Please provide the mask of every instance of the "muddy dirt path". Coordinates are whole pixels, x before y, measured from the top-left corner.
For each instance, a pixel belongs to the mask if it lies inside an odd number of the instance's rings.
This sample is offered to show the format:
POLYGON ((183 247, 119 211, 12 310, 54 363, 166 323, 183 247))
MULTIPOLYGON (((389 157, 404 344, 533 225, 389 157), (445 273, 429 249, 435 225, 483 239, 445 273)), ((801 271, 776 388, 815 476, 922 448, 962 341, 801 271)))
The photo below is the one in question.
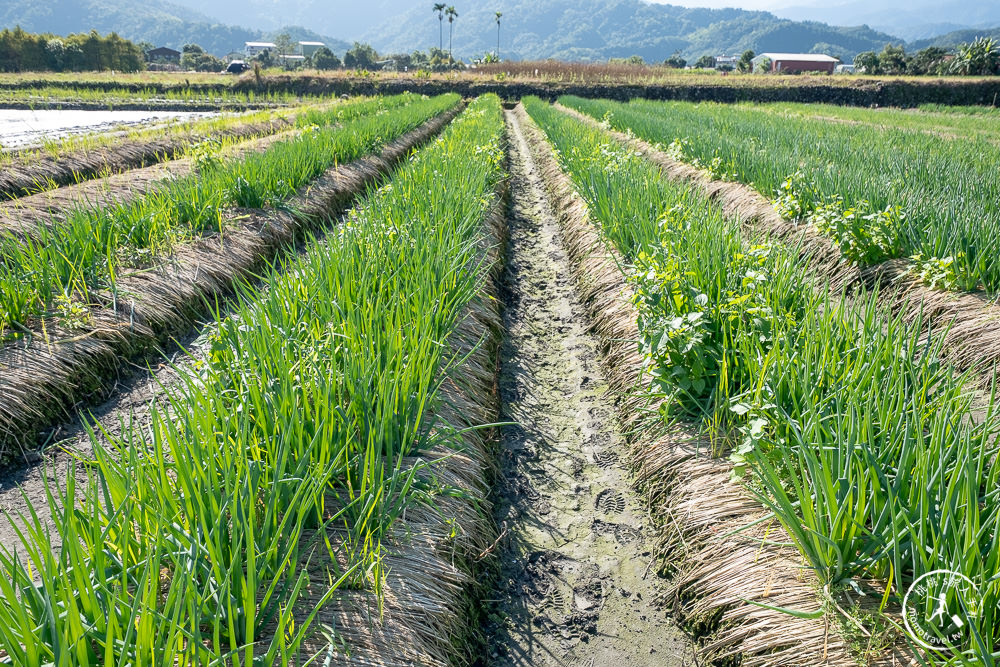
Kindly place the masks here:
POLYGON ((647 518, 617 457, 625 451, 600 365, 596 340, 587 333, 584 310, 577 301, 558 227, 544 193, 544 187, 516 118, 508 112, 513 197, 507 270, 504 282, 505 321, 508 337, 501 351, 502 420, 517 424, 502 428, 496 518, 505 535, 500 556, 501 570, 491 612, 488 665, 576 665, 654 665, 665 667, 694 664, 689 640, 653 601, 658 590, 647 518))

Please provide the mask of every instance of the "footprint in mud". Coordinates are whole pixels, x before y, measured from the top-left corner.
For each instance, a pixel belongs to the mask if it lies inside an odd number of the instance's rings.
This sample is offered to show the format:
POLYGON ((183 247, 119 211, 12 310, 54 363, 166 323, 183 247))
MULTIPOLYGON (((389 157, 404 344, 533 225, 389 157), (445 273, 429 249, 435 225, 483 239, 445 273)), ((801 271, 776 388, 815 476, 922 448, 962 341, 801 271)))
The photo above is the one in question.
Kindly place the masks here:
POLYGON ((614 466, 619 460, 618 453, 611 449, 605 449, 603 450, 594 452, 593 457, 595 465, 596 464, 602 468, 609 468, 614 466))
POLYGON ((613 523, 595 519, 591 525, 591 529, 594 534, 607 536, 610 535, 621 545, 626 545, 635 542, 641 538, 641 534, 639 530, 628 525, 613 523))
POLYGON ((603 513, 614 514, 618 514, 624 511, 625 507, 625 500, 622 494, 616 490, 612 489, 605 489, 599 493, 596 499, 595 504, 596 509, 603 513))
POLYGON ((567 600, 565 595, 555 581, 549 581, 550 589, 544 600, 544 605, 553 609, 560 614, 564 614, 567 606, 567 600))

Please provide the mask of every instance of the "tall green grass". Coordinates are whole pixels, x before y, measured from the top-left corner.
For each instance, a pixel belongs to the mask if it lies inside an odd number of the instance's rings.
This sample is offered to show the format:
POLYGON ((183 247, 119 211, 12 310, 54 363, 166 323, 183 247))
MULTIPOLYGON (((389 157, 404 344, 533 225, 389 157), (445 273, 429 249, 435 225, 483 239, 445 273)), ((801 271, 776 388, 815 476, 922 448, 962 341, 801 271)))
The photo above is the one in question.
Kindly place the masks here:
POLYGON ((311 115, 309 124, 296 138, 276 143, 263 152, 228 161, 203 155, 196 174, 170 182, 131 202, 104 207, 83 205, 63 219, 38 227, 35 239, 0 232, 0 338, 14 325, 24 326, 34 318, 53 312, 53 305, 76 297, 88 302, 92 289, 113 287, 121 267, 141 267, 149 263, 151 257, 188 238, 210 231, 222 231, 225 210, 234 207, 283 207, 286 200, 333 165, 348 162, 379 150, 383 145, 455 105, 460 97, 450 94, 428 99, 406 94, 384 103, 368 100, 311 115))
POLYGON ((827 104, 785 103, 773 103, 761 106, 770 113, 825 120, 834 119, 892 129, 937 133, 944 137, 959 140, 975 137, 990 139, 996 142, 1000 137, 1000 124, 996 123, 1000 115, 1000 111, 992 107, 953 107, 937 105, 922 105, 919 110, 912 109, 849 107, 827 104))
POLYGON ((561 102, 656 144, 671 145, 678 157, 710 167, 715 174, 747 183, 773 199, 786 217, 812 219, 825 233, 829 234, 849 260, 866 264, 896 257, 913 257, 921 275, 934 277, 934 283, 954 289, 1000 292, 1000 259, 994 249, 1000 246, 1000 179, 996 178, 1000 147, 982 138, 953 139, 891 127, 843 124, 771 112, 770 108, 633 100, 630 104, 566 97, 561 102))
POLYGON ((447 342, 465 306, 479 297, 487 237, 483 224, 503 177, 502 118, 498 97, 479 98, 432 144, 403 165, 385 188, 370 192, 350 221, 300 256, 287 257, 258 288, 243 285, 233 312, 219 314, 204 357, 166 392, 169 402, 154 409, 147 425, 123 424, 121 435, 92 436, 95 454, 84 480, 71 470, 64 487, 48 489, 53 532, 33 508, 20 520, 22 545, 0 549, 0 664, 107 665, 186 665, 303 664, 302 641, 317 629, 314 616, 328 597, 346 586, 381 592, 383 537, 407 505, 429 499, 438 489, 405 462, 436 447, 456 447, 456 426, 433 419, 439 386, 458 360, 449 354, 447 342))
MULTIPOLYGON (((736 220, 725 219, 718 207, 685 186, 666 181, 654 165, 605 134, 533 98, 524 105, 548 136, 605 239, 621 252, 639 316, 640 347, 648 363, 652 397, 663 400, 662 418, 694 421, 730 454, 736 476, 774 512, 823 585, 838 589, 859 578, 875 581, 897 605, 916 578, 943 568, 968 576, 980 590, 981 613, 968 617, 970 631, 957 646, 926 654, 932 662, 992 665, 1000 648, 1000 466, 996 465, 1000 427, 991 396, 986 409, 974 404, 971 383, 940 360, 940 337, 925 335, 925 323, 907 323, 880 313, 877 293, 854 300, 828 293, 797 263, 795 252, 746 235, 736 220)), ((963 601, 951 594, 948 610, 959 614, 963 601)))

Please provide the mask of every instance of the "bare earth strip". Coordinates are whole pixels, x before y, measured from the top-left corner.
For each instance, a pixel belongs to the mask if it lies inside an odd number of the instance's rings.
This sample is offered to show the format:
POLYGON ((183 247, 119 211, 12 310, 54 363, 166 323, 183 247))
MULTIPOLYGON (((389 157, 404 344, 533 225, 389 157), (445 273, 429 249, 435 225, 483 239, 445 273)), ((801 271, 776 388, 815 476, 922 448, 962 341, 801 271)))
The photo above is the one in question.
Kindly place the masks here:
POLYGON ((507 531, 500 556, 502 564, 493 619, 502 619, 489 630, 493 665, 692 665, 692 649, 684 634, 653 601, 658 591, 647 517, 618 459, 627 446, 616 430, 615 413, 602 372, 596 340, 587 332, 585 314, 575 295, 569 263, 541 181, 516 118, 508 113, 513 202, 510 224, 509 266, 505 287, 507 341, 502 349, 500 385, 503 420, 515 423, 502 429, 500 448, 502 471, 496 513, 499 524, 507 531))

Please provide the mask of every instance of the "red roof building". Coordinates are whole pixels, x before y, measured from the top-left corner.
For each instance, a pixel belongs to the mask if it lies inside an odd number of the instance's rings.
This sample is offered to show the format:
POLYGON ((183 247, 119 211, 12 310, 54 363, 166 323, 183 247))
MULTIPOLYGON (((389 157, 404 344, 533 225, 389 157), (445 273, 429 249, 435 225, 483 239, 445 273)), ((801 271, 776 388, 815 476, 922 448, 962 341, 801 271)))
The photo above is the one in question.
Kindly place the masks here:
POLYGON ((752 60, 755 72, 762 71, 792 73, 807 72, 817 72, 832 73, 839 60, 830 56, 819 54, 787 53, 761 53, 752 60))

